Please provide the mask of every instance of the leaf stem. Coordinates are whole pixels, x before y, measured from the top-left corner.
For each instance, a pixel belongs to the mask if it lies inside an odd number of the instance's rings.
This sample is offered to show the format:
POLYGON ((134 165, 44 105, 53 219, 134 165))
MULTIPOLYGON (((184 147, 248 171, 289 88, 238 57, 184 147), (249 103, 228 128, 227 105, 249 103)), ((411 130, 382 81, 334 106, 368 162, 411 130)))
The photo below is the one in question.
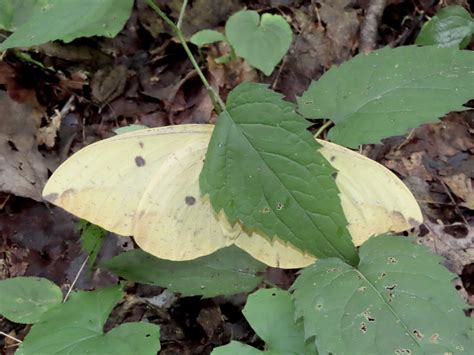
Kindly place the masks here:
POLYGON ((185 12, 185 10, 187 6, 188 0, 183 0, 183 3, 180 12, 178 20, 176 25, 177 27, 177 28, 181 29, 182 24, 185 12))
MULTIPOLYGON (((203 84, 207 90, 212 102, 215 109, 217 113, 221 113, 221 112, 226 110, 224 103, 217 93, 209 83, 200 68, 187 44, 187 43, 179 26, 180 24, 178 19, 178 26, 155 4, 153 0, 146 0, 147 4, 170 26, 178 38, 192 64, 203 84)), ((186 0, 183 2, 183 6, 180 12, 180 19, 182 20, 187 2, 186 0)))
POLYGON ((80 267, 75 277, 66 294, 63 300, 63 304, 64 303, 66 302, 76 283, 79 277, 83 270, 86 265, 89 258, 89 255, 88 255, 80 267))
POLYGON ((314 138, 318 138, 327 128, 333 124, 334 123, 330 120, 327 120, 318 130, 314 135, 314 138))
POLYGON ((18 343, 22 343, 22 341, 2 331, 0 331, 0 335, 1 335, 8 338, 13 340, 18 343))

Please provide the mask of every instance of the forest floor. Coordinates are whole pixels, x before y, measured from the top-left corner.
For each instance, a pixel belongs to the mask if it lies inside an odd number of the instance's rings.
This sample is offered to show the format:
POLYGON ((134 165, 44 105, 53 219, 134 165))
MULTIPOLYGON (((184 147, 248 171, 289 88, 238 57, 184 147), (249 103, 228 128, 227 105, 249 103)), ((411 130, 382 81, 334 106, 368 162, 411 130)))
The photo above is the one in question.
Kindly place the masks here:
MULTIPOLYGON (((77 219, 66 212, 41 200, 41 191, 48 176, 66 158, 86 145, 114 135, 113 129, 135 123, 153 127, 191 123, 214 123, 216 118, 211 101, 177 40, 171 36, 171 31, 142 0, 137 0, 132 16, 117 38, 84 38, 68 44, 52 43, 33 48, 29 53, 41 66, 26 60, 9 50, 0 62, 0 131, 14 132, 8 146, 0 146, 1 154, 16 167, 9 171, 9 191, 0 192, 0 280, 23 275, 45 277, 67 290, 87 256, 80 247, 77 219), (16 150, 22 151, 21 158, 11 152, 16 150)), ((423 125, 402 136, 389 138, 381 144, 363 146, 363 153, 394 171, 410 188, 421 206, 426 221, 415 232, 421 242, 446 259, 445 266, 459 276, 454 285, 471 307, 465 314, 471 315, 474 304, 474 192, 472 183, 474 176, 474 111, 449 114, 436 124, 423 125)), ((217 88, 224 99, 229 91, 241 82, 252 80, 266 83, 292 101, 334 64, 339 64, 360 52, 361 30, 370 0, 219 0, 193 0, 190 4, 183 26, 186 37, 204 28, 220 29, 231 14, 244 7, 283 15, 290 22, 294 35, 292 48, 270 77, 266 77, 239 60, 221 66, 213 60, 226 50, 221 45, 213 45, 200 53, 193 47, 209 81, 217 88)), ((247 295, 219 298, 182 297, 159 309, 148 301, 163 292, 163 288, 136 284, 127 288, 126 300, 118 305, 106 325, 107 329, 124 322, 144 320, 161 325, 162 354, 207 354, 216 346, 227 343, 231 338, 257 346, 263 345, 240 313, 247 295)), ((469 1, 388 0, 376 31, 374 48, 412 44, 423 23, 444 4, 459 4, 469 9, 469 1)), ((118 277, 104 269, 96 268, 92 272, 85 270, 79 276, 74 288, 88 290, 117 283, 118 277)), ((98 262, 134 247, 132 240, 109 234, 99 255, 98 262)), ((288 289, 295 273, 270 268, 266 275, 275 284, 288 289)), ((27 334, 29 327, 12 323, 0 317, 0 330, 21 339, 27 334)), ((180 0, 160 1, 163 9, 176 18, 180 0)), ((13 354, 16 344, 8 339, 0 339, 0 353, 13 354)))

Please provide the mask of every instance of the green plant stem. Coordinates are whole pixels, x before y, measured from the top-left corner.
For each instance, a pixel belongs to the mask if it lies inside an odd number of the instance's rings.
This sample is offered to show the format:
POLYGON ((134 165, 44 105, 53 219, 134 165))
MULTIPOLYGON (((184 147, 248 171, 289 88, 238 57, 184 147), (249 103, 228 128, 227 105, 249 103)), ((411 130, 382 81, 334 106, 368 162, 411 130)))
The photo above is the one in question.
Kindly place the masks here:
POLYGON ((330 120, 327 120, 318 130, 314 135, 314 138, 318 138, 327 128, 333 124, 334 123, 330 120))
MULTIPOLYGON (((200 68, 187 44, 187 43, 180 28, 151 0, 146 0, 147 4, 170 26, 178 38, 193 66, 208 92, 214 107, 217 113, 221 113, 221 112, 226 110, 225 105, 223 101, 209 83, 200 68)), ((184 14, 185 8, 187 4, 187 1, 183 1, 183 6, 180 13, 180 19, 184 14)))
POLYGON ((188 0, 183 0, 183 3, 180 12, 178 20, 176 25, 177 27, 177 28, 181 29, 182 23, 184 16, 186 7, 187 7, 188 0))

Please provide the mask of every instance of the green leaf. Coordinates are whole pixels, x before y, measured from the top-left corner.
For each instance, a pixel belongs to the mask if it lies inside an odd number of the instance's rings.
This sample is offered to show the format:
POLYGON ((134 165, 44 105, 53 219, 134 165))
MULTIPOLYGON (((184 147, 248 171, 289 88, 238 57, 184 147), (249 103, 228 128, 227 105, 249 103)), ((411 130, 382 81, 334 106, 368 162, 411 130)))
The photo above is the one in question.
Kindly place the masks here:
POLYGON ((34 277, 18 277, 0 281, 0 314, 11 321, 18 323, 25 323, 29 324, 38 322, 43 314, 50 309, 62 302, 62 293, 59 287, 47 279, 34 277))
POLYGON ((264 352, 248 345, 236 341, 232 341, 228 344, 223 346, 216 347, 212 352, 211 355, 260 355, 264 352))
POLYGON ((17 30, 17 28, 27 21, 31 14, 35 9, 35 8, 39 8, 48 2, 48 0, 0 0, 0 29, 6 30, 12 32, 17 30))
POLYGON ((115 133, 118 135, 126 133, 140 130, 149 128, 147 126, 139 124, 132 124, 130 125, 113 129, 114 133, 115 133))
POLYGON ((270 75, 275 67, 282 59, 290 47, 292 39, 292 32, 290 27, 286 20, 280 15, 264 14, 260 17, 256 11, 251 11, 243 10, 236 13, 229 18, 226 24, 225 29, 228 40, 238 55, 242 57, 250 64, 261 71, 266 75, 270 75))
POLYGON ((424 24, 416 39, 416 44, 423 45, 436 45, 439 47, 455 47, 465 48, 471 40, 472 35, 474 31, 474 22, 469 12, 461 6, 455 5, 451 6, 448 6, 442 9, 430 20, 424 24))
POLYGON ((29 47, 56 40, 61 40, 65 42, 69 42, 80 37, 101 36, 114 37, 122 28, 130 15, 133 5, 133 0, 70 0, 66 1, 60 0, 51 0, 47 1, 41 1, 31 12, 27 21, 22 24, 17 30, 0 45, 0 50, 16 47, 29 47))
POLYGON ((294 320, 295 309, 289 292, 279 289, 260 289, 249 296, 243 311, 245 317, 254 330, 266 344, 266 351, 262 352, 248 346, 233 342, 227 345, 217 348, 212 353, 216 355, 232 354, 259 354, 257 353, 272 355, 283 354, 315 354, 315 351, 306 352, 307 348, 304 340, 303 323, 296 324, 294 320))
POLYGON ((121 355, 136 354, 156 354, 160 348, 159 337, 159 326, 147 323, 128 323, 120 325, 107 333, 103 333, 103 326, 108 316, 117 302, 122 298, 123 293, 119 287, 111 287, 90 292, 84 291, 79 291, 72 294, 69 301, 53 308, 43 315, 40 322, 33 326, 16 353, 17 355, 50 354, 117 354, 121 355))
POLYGON ((359 55, 338 67, 333 67, 316 82, 312 83, 310 87, 298 101, 299 110, 305 117, 316 118, 330 118, 336 125, 329 133, 329 138, 336 143, 355 148, 358 144, 377 143, 383 138, 406 133, 408 129, 423 123, 432 122, 449 112, 466 110, 463 104, 474 97, 474 52, 462 51, 452 48, 447 48, 406 46, 393 49, 387 48, 375 51, 367 55, 359 55))
POLYGON ((462 310, 466 306, 450 282, 456 276, 439 264, 443 258, 430 253, 423 247, 415 244, 413 239, 384 235, 370 239, 360 247, 360 263, 357 269, 350 266, 335 258, 318 261, 315 265, 304 269, 293 285, 297 319, 303 318, 306 338, 315 337, 315 343, 320 354, 448 354, 470 354, 473 348, 467 334, 469 323, 462 310))
POLYGON ((191 38, 190 37, 190 42, 199 47, 217 42, 223 41, 227 41, 226 37, 221 33, 217 31, 213 30, 206 29, 204 30, 198 31, 197 33, 193 34, 191 38))
POLYGON ((94 264, 96 259, 100 251, 105 237, 107 233, 107 231, 100 227, 89 222, 85 220, 81 220, 79 223, 79 230, 81 234, 80 238, 81 244, 82 249, 88 253, 88 264, 91 269, 94 264))
POLYGON ((137 282, 165 287, 174 292, 180 293, 184 296, 202 295, 204 297, 213 297, 219 295, 230 295, 242 292, 250 292, 264 279, 261 275, 266 266, 252 258, 234 245, 220 250, 210 255, 188 261, 170 261, 157 258, 139 249, 123 253, 104 262, 104 266, 126 279, 137 282))
POLYGON ((293 104, 282 100, 281 95, 270 90, 262 84, 246 83, 240 85, 229 94, 227 102, 227 111, 222 113, 219 117, 211 139, 200 179, 201 192, 208 195, 216 212, 223 210, 231 223, 241 222, 247 229, 259 231, 273 239, 277 237, 320 258, 335 256, 340 257, 353 263, 357 262, 357 256, 350 235, 346 228, 347 222, 341 206, 337 187, 334 180, 331 176, 335 171, 318 150, 320 146, 307 130, 309 123, 296 113, 293 104))

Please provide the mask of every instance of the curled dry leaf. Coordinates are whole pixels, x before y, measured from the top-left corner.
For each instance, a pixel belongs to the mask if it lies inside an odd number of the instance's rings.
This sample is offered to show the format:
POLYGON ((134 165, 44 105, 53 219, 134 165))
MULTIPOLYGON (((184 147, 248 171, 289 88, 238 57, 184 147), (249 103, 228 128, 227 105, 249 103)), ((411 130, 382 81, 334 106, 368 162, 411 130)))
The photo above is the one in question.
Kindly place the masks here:
POLYGON ((4 92, 0 91, 0 107, 2 107, 0 114, 0 191, 6 192, 40 201, 41 201, 41 191, 47 179, 47 168, 45 164, 45 160, 38 150, 35 136, 36 134, 36 121, 41 117, 41 113, 37 111, 28 105, 15 102, 4 92))
MULTIPOLYGON (((239 223, 231 226, 222 214, 216 216, 207 197, 201 197, 199 186, 199 177, 213 128, 213 125, 179 125, 132 132, 108 139, 89 146, 77 153, 64 163, 52 176, 43 192, 45 199, 80 217, 88 220, 120 235, 133 235, 138 244, 146 251, 160 258, 172 260, 188 260, 209 254, 233 243, 268 265, 283 268, 303 267, 314 262, 315 258, 276 238, 272 240, 262 235, 245 233, 239 223)), ((422 221, 421 212, 412 195, 398 178, 381 165, 345 148, 330 143, 319 141, 323 146, 321 152, 340 172, 335 176, 354 243, 358 246, 371 236, 384 231, 400 231, 408 229, 422 221)))

